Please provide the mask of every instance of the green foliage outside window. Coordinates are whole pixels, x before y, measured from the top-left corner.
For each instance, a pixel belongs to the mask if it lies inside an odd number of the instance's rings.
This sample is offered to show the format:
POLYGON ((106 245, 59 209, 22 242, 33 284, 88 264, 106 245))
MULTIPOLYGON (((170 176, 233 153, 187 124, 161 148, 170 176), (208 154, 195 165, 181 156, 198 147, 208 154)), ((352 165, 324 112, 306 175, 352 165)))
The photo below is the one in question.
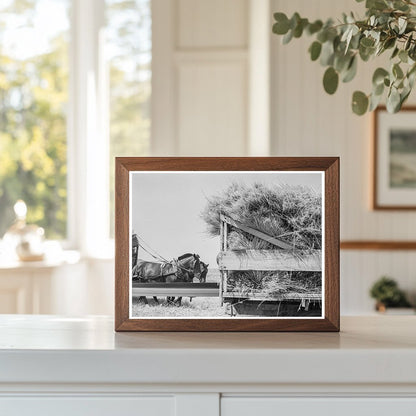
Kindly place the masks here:
POLYGON ((34 24, 35 2, 14 0, 0 7, 0 238, 14 220, 13 206, 17 199, 23 199, 28 205, 27 221, 45 227, 47 238, 66 238, 67 199, 66 180, 67 171, 66 120, 65 112, 68 98, 68 41, 66 31, 58 32, 43 53, 32 55, 28 44, 26 51, 23 44, 19 54, 6 49, 7 40, 13 33, 8 30, 16 30, 14 26, 19 25, 30 29, 34 24))
MULTIPOLYGON (((3 0, 0 5, 0 239, 14 220, 13 206, 17 199, 23 199, 28 207, 27 221, 45 228, 47 238, 65 239, 67 232, 67 126, 69 66, 69 10, 70 0, 3 0), (34 36, 40 36, 44 30, 55 31, 38 53, 25 44, 24 32, 21 39, 13 35, 16 28, 35 30, 34 36), (67 25, 66 29, 50 19, 51 7, 59 8, 61 18, 67 25), (43 9, 48 11, 48 19, 39 20, 43 9), (9 44, 14 42, 17 46, 18 52, 9 44)), ((107 19, 107 51, 109 76, 110 152, 110 203, 111 221, 109 225, 112 234, 114 212, 114 156, 138 156, 148 154, 150 133, 151 60, 151 13, 150 0, 107 0, 105 4, 107 19)))

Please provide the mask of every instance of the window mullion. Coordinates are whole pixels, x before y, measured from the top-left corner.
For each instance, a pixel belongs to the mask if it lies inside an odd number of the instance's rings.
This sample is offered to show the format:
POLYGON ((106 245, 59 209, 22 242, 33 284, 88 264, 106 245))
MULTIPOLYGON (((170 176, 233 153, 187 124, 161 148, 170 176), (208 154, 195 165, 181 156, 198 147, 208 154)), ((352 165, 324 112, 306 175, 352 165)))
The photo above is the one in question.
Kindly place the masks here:
POLYGON ((73 0, 72 37, 71 70, 71 110, 68 146, 69 224, 69 234, 73 244, 85 255, 94 256, 101 253, 101 248, 98 244, 108 241, 108 217, 109 213, 108 200, 108 149, 107 114, 106 71, 103 54, 104 28, 105 21, 104 17, 105 7, 104 0, 73 0))

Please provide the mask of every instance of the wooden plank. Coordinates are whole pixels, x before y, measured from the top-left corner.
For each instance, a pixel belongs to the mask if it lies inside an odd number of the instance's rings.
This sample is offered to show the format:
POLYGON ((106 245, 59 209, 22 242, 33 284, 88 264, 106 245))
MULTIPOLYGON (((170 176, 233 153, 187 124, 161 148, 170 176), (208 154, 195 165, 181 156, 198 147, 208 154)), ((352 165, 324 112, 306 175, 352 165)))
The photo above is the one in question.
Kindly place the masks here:
POLYGON ((132 282, 132 293, 134 297, 143 296, 172 296, 195 297, 219 297, 219 283, 182 283, 184 282, 176 283, 150 283, 132 282))
POLYGON ((163 287, 159 288, 155 287, 145 287, 141 287, 132 289, 132 293, 133 297, 148 296, 166 296, 199 297, 219 297, 219 288, 189 288, 163 287))
POLYGON ((179 289, 177 288, 190 289, 218 289, 219 287, 218 283, 213 282, 211 283, 185 283, 181 282, 169 283, 145 283, 134 281, 133 280, 132 285, 133 288, 156 288, 160 289, 165 288, 174 288, 179 289))
POLYGON ((361 241, 341 241, 340 246, 341 250, 388 250, 392 251, 401 250, 416 250, 416 241, 390 241, 365 240, 361 241))
POLYGON ((225 302, 228 299, 247 299, 254 300, 271 301, 294 300, 308 299, 313 300, 322 300, 322 294, 294 293, 285 293, 271 296, 267 296, 263 294, 257 293, 245 293, 245 294, 234 292, 226 292, 224 295, 225 302))
POLYGON ((219 253, 217 259, 220 270, 235 270, 280 271, 321 271, 322 267, 321 251, 319 250, 238 250, 224 251, 219 253))
POLYGON ((221 214, 220 217, 221 221, 223 221, 250 234, 254 236, 262 239, 280 248, 290 250, 288 249, 293 249, 293 246, 288 244, 265 233, 243 224, 238 221, 231 218, 225 215, 221 214))

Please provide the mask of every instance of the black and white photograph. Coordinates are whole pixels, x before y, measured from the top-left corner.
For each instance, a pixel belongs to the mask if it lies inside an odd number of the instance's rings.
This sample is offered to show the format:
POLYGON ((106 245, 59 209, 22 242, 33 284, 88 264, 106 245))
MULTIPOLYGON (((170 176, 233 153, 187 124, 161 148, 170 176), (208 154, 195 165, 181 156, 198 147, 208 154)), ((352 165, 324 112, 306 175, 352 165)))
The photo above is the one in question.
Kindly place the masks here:
POLYGON ((390 114, 383 106, 374 111, 374 154, 373 205, 374 209, 387 209, 404 210, 416 209, 416 130, 415 121, 416 107, 406 107, 398 114, 390 114))
POLYGON ((320 171, 249 171, 168 171, 134 171, 129 173, 130 237, 130 318, 222 318, 227 319, 250 318, 322 318, 324 314, 324 236, 324 173, 320 171))

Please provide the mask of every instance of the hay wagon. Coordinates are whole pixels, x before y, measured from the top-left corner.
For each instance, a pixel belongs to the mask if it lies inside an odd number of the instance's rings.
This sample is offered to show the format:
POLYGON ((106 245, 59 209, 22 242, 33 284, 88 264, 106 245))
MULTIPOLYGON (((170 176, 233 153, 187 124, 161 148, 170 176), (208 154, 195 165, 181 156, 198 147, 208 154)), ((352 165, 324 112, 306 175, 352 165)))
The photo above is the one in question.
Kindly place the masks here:
POLYGON ((287 243, 229 217, 221 213, 220 218, 220 252, 217 258, 220 272, 220 288, 219 292, 221 304, 228 302, 231 306, 231 313, 266 316, 321 315, 322 293, 282 293, 271 295, 265 295, 261 290, 254 290, 242 292, 229 287, 229 271, 260 271, 264 272, 293 271, 321 272, 322 268, 321 250, 298 250, 287 243), (248 233, 273 245, 277 249, 269 250, 258 250, 250 249, 228 250, 228 238, 230 227, 234 227, 240 232, 248 233))

